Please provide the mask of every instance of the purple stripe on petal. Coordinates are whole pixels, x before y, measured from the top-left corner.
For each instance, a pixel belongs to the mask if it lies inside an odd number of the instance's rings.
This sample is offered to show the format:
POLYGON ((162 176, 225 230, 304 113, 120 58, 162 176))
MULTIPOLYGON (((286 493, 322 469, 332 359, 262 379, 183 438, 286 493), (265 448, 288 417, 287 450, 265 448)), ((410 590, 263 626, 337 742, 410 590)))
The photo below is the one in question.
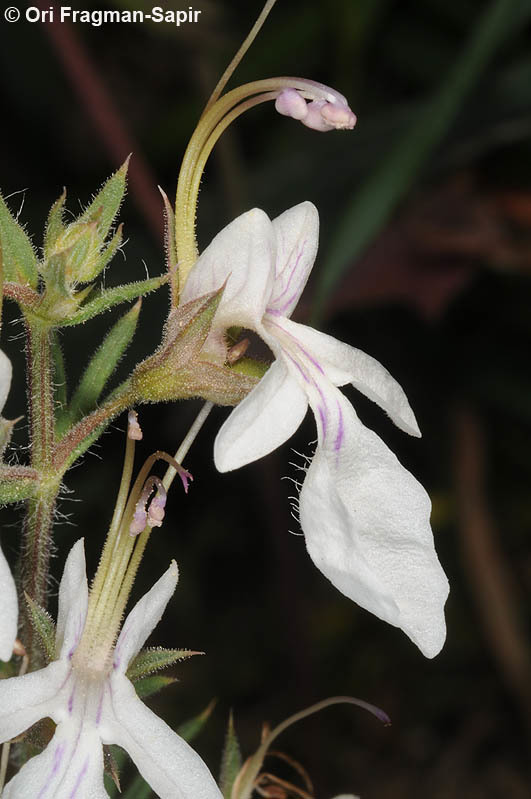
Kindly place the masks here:
POLYGON ((85 761, 81 771, 78 776, 75 784, 69 796, 69 799, 75 799, 79 788, 84 777, 88 770, 89 758, 87 757, 85 761))
POLYGON ((100 724, 102 713, 104 694, 105 690, 105 686, 103 686, 102 689, 100 698, 96 715, 96 723, 97 727, 100 724))
POLYGON ((314 383, 296 359, 291 356, 289 352, 284 352, 285 356, 293 363, 300 373, 306 383, 310 384, 314 383))
POLYGON ((283 334, 288 336, 295 343, 298 348, 309 361, 317 368, 320 373, 324 375, 324 371, 322 367, 318 361, 307 351, 296 337, 292 334, 287 331, 280 325, 272 321, 268 321, 270 325, 277 328, 281 330, 283 334))
POLYGON ((73 687, 68 702, 68 710, 69 714, 71 714, 73 709, 73 705, 75 692, 75 683, 73 687))
POLYGON ((338 421, 338 428, 334 445, 334 449, 337 454, 340 450, 341 449, 344 437, 344 427, 343 414, 341 406, 338 400, 336 400, 337 407, 339 416, 338 421))
POLYGON ((293 278, 296 273, 298 265, 303 254, 307 241, 305 238, 297 255, 296 260, 291 270, 291 272, 287 282, 282 292, 273 299, 273 302, 278 302, 284 295, 288 290, 291 282, 293 278))
POLYGON ((51 771, 49 776, 45 784, 41 789, 38 795, 37 799, 43 799, 54 777, 57 773, 60 767, 61 762, 64 754, 65 748, 65 743, 57 744, 57 747, 54 753, 51 771))

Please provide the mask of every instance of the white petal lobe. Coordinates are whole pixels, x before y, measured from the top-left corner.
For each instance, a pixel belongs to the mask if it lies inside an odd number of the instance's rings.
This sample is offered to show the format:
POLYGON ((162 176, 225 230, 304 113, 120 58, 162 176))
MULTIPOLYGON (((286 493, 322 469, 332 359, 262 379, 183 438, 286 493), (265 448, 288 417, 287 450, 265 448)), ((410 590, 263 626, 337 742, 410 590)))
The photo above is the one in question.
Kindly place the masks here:
POLYGON ((362 425, 347 400, 336 390, 338 414, 335 424, 342 434, 331 433, 317 450, 304 482, 300 499, 300 518, 309 554, 316 565, 340 591, 372 613, 403 630, 428 658, 440 652, 445 639, 444 605, 448 594, 448 583, 436 555, 429 521, 430 501, 423 488, 376 435, 362 425))
POLYGON ((45 668, 19 677, 14 677, 0 681, 0 743, 8 740, 20 734, 41 719, 49 716, 56 719, 56 712, 59 705, 58 697, 67 680, 70 669, 69 664, 61 661, 55 661, 45 668))
POLYGON ((66 561, 59 589, 58 614, 56 637, 56 645, 61 657, 71 657, 81 637, 84 627, 87 613, 88 601, 88 589, 84 548, 84 539, 79 539, 71 549, 66 561))
POLYGON ((2 413, 10 388, 12 377, 12 367, 9 359, 1 349, 0 351, 0 414, 2 413))
POLYGON ((18 604, 15 584, 8 564, 0 547, 0 595, 1 599, 0 620, 0 660, 8 661, 11 658, 13 647, 17 632, 18 604))
POLYGON ((226 472, 240 467, 266 455, 286 441, 297 429, 305 416, 307 408, 307 397, 280 359, 275 361, 261 381, 253 390, 232 412, 219 431, 214 446, 214 460, 219 471, 226 472))
POLYGON ((222 799, 222 795, 206 765, 197 753, 179 736, 138 699, 133 686, 123 674, 116 673, 111 677, 112 703, 106 711, 104 743, 116 743, 127 751, 144 778, 161 799, 222 799))

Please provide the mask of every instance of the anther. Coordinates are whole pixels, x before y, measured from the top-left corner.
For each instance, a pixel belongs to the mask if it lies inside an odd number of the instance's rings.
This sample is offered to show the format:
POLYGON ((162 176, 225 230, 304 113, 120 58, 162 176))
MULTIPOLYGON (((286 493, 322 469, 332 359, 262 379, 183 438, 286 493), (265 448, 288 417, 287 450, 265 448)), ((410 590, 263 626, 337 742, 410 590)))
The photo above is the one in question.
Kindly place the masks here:
POLYGON ((134 410, 130 410, 128 414, 128 428, 127 435, 129 439, 137 441, 142 440, 143 436, 142 430, 138 422, 138 414, 134 410))

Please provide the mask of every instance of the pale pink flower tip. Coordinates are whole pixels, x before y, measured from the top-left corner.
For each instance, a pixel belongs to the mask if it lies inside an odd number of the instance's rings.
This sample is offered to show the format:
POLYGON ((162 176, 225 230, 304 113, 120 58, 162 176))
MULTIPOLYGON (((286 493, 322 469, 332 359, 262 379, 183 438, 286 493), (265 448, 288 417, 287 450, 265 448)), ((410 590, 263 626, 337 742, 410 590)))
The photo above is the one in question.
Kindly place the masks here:
POLYGON ((281 91, 275 100, 275 108, 281 114, 300 121, 306 126, 318 131, 324 132, 336 129, 351 129, 355 126, 357 119, 343 96, 330 91, 327 99, 320 96, 308 103, 298 91, 292 88, 288 88, 281 91))

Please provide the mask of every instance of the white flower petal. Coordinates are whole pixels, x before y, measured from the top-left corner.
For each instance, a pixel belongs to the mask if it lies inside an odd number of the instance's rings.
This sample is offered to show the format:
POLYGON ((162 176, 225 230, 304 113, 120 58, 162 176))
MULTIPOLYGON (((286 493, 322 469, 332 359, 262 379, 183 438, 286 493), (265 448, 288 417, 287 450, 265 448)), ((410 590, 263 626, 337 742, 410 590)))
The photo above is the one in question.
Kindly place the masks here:
POLYGON ((280 215, 272 222, 276 237, 276 258, 275 283, 267 310, 271 315, 290 317, 303 291, 314 263, 318 248, 319 218, 317 210, 311 202, 303 202, 280 215))
POLYGON ((237 218, 221 230, 201 255, 189 274, 181 296, 181 305, 209 292, 217 290, 228 280, 222 299, 217 311, 215 325, 223 330, 235 325, 252 328, 260 324, 274 281, 275 239, 272 223, 267 215, 259 209, 253 209, 237 218))
POLYGON ((402 629, 428 658, 440 652, 445 639, 444 605, 448 594, 448 583, 436 555, 429 521, 430 501, 423 488, 376 435, 361 424, 352 407, 339 391, 335 390, 335 413, 329 413, 327 434, 324 443, 320 443, 306 476, 300 496, 300 519, 309 554, 316 565, 341 592, 377 616, 402 629))
POLYGON ((400 385, 378 361, 365 353, 313 328, 283 319, 275 319, 276 324, 291 337, 298 347, 310 355, 319 364, 328 380, 338 387, 350 383, 358 390, 381 407, 398 427, 409 434, 416 436, 421 435, 414 415, 406 396, 400 385))
POLYGON ((217 469, 222 472, 231 471, 264 456, 274 450, 290 437, 300 425, 306 413, 308 403, 306 395, 291 375, 283 362, 279 359, 273 363, 266 374, 252 391, 231 413, 219 431, 214 446, 214 458, 217 469))
POLYGON ((131 659, 138 653, 148 637, 158 623, 163 614, 168 602, 175 591, 178 579, 178 571, 176 563, 172 561, 170 567, 146 594, 140 599, 126 618, 116 644, 113 661, 115 668, 121 672, 125 673, 131 659))
POLYGON ((84 627, 87 613, 88 601, 88 589, 84 548, 84 539, 79 539, 72 547, 66 561, 59 589, 58 614, 56 636, 56 645, 60 658, 71 657, 81 637, 84 627))
POLYGON ((7 661, 11 659, 13 648, 17 633, 18 605, 16 589, 15 584, 9 566, 0 547, 0 594, 2 606, 0 612, 0 660, 7 661))
POLYGON ((0 414, 2 413, 10 388, 12 376, 12 367, 9 359, 4 352, 0 350, 0 414))
POLYGON ((70 665, 63 661, 55 661, 45 668, 19 677, 14 677, 0 681, 0 743, 8 740, 20 734, 41 719, 49 716, 55 718, 59 702, 58 697, 68 678, 70 671, 70 665))
POLYGON ((30 759, 7 785, 3 794, 3 799, 69 799, 107 799, 108 794, 104 787, 103 776, 103 756, 101 740, 96 727, 89 725, 79 726, 73 719, 59 724, 51 741, 42 753, 30 759))
POLYGON ((116 671, 111 678, 111 703, 105 706, 102 727, 104 743, 115 743, 126 750, 144 778, 161 799, 222 799, 222 795, 206 765, 197 753, 164 722, 142 703, 128 679, 116 671))

